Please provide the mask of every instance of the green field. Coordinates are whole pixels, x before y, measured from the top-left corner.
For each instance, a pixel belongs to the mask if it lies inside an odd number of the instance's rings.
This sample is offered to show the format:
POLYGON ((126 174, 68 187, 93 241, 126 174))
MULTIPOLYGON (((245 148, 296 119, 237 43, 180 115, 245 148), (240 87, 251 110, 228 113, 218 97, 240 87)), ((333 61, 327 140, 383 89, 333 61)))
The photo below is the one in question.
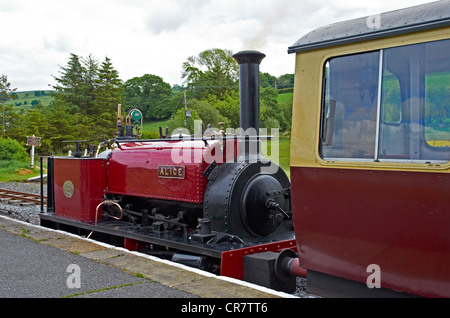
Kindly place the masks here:
POLYGON ((269 159, 276 163, 284 170, 288 177, 290 177, 290 138, 280 137, 271 141, 263 142, 262 145, 262 151, 265 156, 269 159))
POLYGON ((284 94, 279 94, 278 97, 278 102, 281 103, 285 102, 291 98, 293 97, 293 93, 282 93, 284 94))
POLYGON ((35 103, 40 102, 42 106, 48 106, 53 98, 50 94, 51 91, 23 91, 21 92, 15 92, 17 98, 8 101, 4 104, 28 109, 29 108, 33 108, 35 103))
POLYGON ((163 130, 163 132, 166 126, 167 128, 170 119, 166 119, 168 120, 158 121, 144 122, 143 125, 143 130, 144 132, 149 131, 158 132, 159 134, 159 128, 160 126, 163 130))

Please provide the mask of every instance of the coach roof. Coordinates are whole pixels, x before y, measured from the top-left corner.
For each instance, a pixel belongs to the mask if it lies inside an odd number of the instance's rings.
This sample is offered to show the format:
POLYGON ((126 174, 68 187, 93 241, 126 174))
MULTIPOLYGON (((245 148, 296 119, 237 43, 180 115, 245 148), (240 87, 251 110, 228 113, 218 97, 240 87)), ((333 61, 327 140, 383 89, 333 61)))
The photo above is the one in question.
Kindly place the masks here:
POLYGON ((435 2, 365 17, 332 24, 316 29, 302 37, 292 46, 288 48, 288 53, 300 52, 369 40, 408 33, 448 26, 450 26, 450 0, 442 0, 435 2))

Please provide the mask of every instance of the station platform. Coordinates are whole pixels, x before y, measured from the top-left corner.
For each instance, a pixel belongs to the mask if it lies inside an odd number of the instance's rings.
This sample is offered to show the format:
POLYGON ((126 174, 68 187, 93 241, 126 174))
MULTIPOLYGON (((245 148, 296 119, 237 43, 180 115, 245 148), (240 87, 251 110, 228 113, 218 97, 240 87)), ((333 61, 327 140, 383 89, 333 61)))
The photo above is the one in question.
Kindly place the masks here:
POLYGON ((145 298, 196 299, 213 298, 234 299, 241 298, 252 299, 295 298, 294 296, 226 277, 220 276, 143 254, 112 246, 63 232, 20 221, 4 216, 0 216, 0 298, 145 298))

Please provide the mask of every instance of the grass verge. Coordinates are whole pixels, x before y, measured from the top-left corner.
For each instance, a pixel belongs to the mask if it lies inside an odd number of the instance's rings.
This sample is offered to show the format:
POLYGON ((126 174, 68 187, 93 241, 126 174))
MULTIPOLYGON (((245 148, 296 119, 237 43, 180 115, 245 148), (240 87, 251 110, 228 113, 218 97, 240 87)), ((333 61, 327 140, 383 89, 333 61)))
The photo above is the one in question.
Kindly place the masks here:
POLYGON ((6 161, 4 160, 0 160, 0 182, 26 181, 29 178, 41 175, 40 174, 40 167, 35 165, 34 168, 30 168, 30 161, 24 161, 10 160, 6 161))

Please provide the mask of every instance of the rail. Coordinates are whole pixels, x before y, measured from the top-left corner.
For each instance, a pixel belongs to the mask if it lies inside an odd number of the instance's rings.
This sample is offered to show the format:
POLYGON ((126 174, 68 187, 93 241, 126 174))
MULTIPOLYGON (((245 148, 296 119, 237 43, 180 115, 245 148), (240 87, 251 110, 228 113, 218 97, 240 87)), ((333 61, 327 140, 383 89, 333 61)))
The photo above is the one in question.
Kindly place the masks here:
MULTIPOLYGON (((37 204, 35 205, 41 204, 41 196, 38 194, 34 194, 16 191, 4 189, 0 189, 0 198, 3 199, 2 202, 10 204, 25 205, 24 203, 32 203, 37 204)), ((46 196, 44 196, 44 203, 46 203, 46 196)))

